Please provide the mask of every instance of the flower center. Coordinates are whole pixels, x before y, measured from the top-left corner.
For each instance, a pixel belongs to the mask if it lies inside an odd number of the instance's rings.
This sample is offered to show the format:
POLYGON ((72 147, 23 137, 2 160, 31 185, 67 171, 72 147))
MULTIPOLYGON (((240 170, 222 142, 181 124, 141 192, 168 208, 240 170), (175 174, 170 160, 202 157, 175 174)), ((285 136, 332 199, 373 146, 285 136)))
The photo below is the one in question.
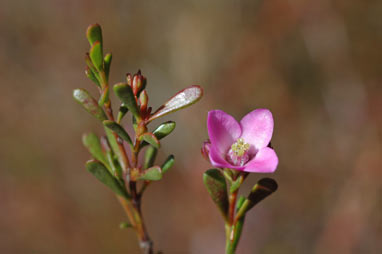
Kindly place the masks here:
POLYGON ((244 142, 244 139, 240 138, 233 144, 232 143, 231 149, 236 156, 242 156, 248 151, 250 146, 249 144, 244 142))
POLYGON ((249 143, 245 143, 244 139, 240 138, 233 144, 232 143, 230 150, 229 149, 226 159, 227 157, 228 162, 232 163, 234 165, 239 166, 243 166, 249 159, 248 151, 250 147, 249 143))

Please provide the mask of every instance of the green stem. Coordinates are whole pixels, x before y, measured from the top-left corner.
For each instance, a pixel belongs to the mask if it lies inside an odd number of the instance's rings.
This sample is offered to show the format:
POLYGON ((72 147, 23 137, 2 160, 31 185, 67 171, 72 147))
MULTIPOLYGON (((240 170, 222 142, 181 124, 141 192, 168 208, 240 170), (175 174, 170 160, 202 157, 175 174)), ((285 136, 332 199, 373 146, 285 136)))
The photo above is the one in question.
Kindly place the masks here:
POLYGON ((241 173, 233 172, 230 175, 228 171, 224 171, 225 176, 230 183, 231 187, 235 181, 239 181, 239 186, 233 191, 230 190, 229 201, 229 207, 228 220, 225 224, 226 238, 226 254, 234 254, 236 250, 241 234, 242 228, 244 221, 244 216, 238 220, 237 215, 234 214, 238 212, 238 202, 240 207, 244 199, 237 199, 239 190, 241 185, 248 175, 248 172, 239 172, 241 173), (232 179, 231 177, 232 174, 232 179))
POLYGON ((235 226, 234 221, 235 215, 236 199, 237 201, 238 190, 237 190, 232 193, 230 193, 229 198, 229 210, 228 223, 226 223, 226 254, 234 254, 235 250, 234 240, 235 232, 235 226))
POLYGON ((133 208, 135 217, 137 234, 139 239, 140 244, 140 248, 141 248, 144 254, 153 254, 153 243, 148 234, 146 227, 144 223, 143 216, 141 210, 141 203, 140 198, 141 197, 137 196, 137 199, 133 200, 133 208))
MULTIPOLYGON (((141 196, 137 193, 136 182, 130 180, 128 184, 132 198, 131 202, 127 201, 122 198, 119 199, 128 217, 130 222, 135 230, 140 243, 140 247, 144 254, 153 254, 153 243, 150 238, 144 223, 142 214, 141 209, 141 196)), ((131 165, 127 155, 127 154, 122 142, 116 133, 112 132, 114 136, 117 141, 121 156, 120 161, 124 174, 125 175, 129 173, 131 166, 136 167, 137 165, 137 159, 139 151, 139 141, 137 141, 132 154, 132 158, 131 165)), ((108 116, 110 120, 114 121, 111 105, 108 99, 104 105, 108 116)), ((102 80, 102 84, 103 88, 108 88, 107 80, 103 71, 101 73, 102 80)))
MULTIPOLYGON (((140 242, 140 247, 144 254, 153 254, 154 252, 153 247, 153 243, 149 236, 143 219, 143 215, 141 209, 141 194, 137 190, 137 185, 135 181, 130 181, 129 185, 132 198, 132 202, 135 218, 137 234, 140 242)), ((140 141, 136 138, 134 147, 131 158, 132 165, 136 168, 138 165, 138 156, 140 148, 140 141)))

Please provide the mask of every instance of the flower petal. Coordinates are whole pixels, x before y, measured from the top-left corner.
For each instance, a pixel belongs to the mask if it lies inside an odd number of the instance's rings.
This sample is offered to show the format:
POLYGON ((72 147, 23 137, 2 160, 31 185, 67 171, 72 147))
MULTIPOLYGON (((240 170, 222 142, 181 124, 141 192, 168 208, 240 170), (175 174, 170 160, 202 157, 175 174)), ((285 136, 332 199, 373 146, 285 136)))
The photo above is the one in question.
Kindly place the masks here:
POLYGON ((228 152, 229 147, 240 137, 241 133, 241 128, 239 123, 231 116, 223 111, 219 110, 213 110, 208 113, 207 124, 208 132, 210 140, 213 146, 215 146, 220 154, 224 154, 228 152))
POLYGON ((268 109, 256 109, 245 116, 240 122, 241 127, 242 129, 242 133, 241 137, 248 143, 252 145, 258 150, 267 146, 271 140, 273 129, 274 124, 272 114, 268 109))
POLYGON ((271 173, 275 171, 277 167, 278 163, 278 158, 274 150, 268 147, 267 147, 260 149, 254 158, 245 165, 244 171, 248 172, 267 173, 271 173))
POLYGON ((223 168, 228 168, 233 169, 240 170, 244 169, 244 166, 236 166, 232 165, 224 159, 224 158, 221 153, 218 152, 216 147, 212 145, 211 147, 210 145, 209 157, 212 165, 216 167, 223 168))

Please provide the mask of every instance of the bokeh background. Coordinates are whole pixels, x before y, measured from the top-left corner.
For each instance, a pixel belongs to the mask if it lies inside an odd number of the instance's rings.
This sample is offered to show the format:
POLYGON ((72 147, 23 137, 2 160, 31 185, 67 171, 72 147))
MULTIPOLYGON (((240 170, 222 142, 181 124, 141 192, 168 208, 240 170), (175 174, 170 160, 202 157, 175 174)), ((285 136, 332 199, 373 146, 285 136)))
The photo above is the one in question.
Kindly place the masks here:
MULTIPOLYGON (((200 102, 167 118, 177 121, 177 129, 164 141, 160 159, 171 153, 175 154, 176 164, 163 180, 150 186, 143 201, 144 214, 156 248, 166 253, 223 254, 224 240, 223 222, 202 184, 202 173, 211 166, 200 155, 200 146, 207 137, 206 122, 207 111, 220 108, 239 119, 254 108, 263 107, 271 109, 274 115, 275 127, 272 143, 280 159, 278 170, 272 177, 278 181, 280 189, 248 214, 238 254, 347 253, 381 253, 382 225, 381 159, 382 65, 382 1, 335 0, 331 1, 285 0, 138 1, 116 0, 105 1, 51 0, 18 1, 5 0, 0 3, 0 252, 7 254, 116 253, 140 253, 133 231, 119 229, 119 223, 127 219, 112 193, 84 170, 84 162, 90 157, 80 141, 82 133, 92 131, 102 134, 101 126, 72 99, 72 89, 80 87, 95 93, 94 85, 84 76, 84 54, 89 48, 84 34, 88 25, 97 22, 103 26, 105 49, 113 53, 111 83, 122 81, 126 72, 135 72, 139 67, 147 78, 151 105, 155 108, 177 91, 192 84, 204 86, 205 94, 200 102)), ((246 181, 244 193, 262 176, 253 174, 246 181)))

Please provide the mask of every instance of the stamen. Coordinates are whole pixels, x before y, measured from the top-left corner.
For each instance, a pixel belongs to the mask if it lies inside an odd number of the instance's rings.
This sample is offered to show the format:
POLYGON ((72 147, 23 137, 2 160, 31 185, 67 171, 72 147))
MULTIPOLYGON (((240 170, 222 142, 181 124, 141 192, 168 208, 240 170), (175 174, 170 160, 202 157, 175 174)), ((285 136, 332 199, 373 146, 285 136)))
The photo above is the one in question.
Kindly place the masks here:
POLYGON ((250 147, 250 145, 249 144, 244 142, 244 139, 240 138, 235 142, 235 143, 231 145, 231 149, 228 152, 226 157, 228 161, 234 165, 236 165, 243 166, 249 159, 248 151, 250 147))
POLYGON ((234 152, 236 156, 243 156, 246 151, 248 151, 248 150, 250 146, 247 142, 246 144, 242 138, 239 138, 236 143, 232 144, 231 148, 233 152, 234 152))

